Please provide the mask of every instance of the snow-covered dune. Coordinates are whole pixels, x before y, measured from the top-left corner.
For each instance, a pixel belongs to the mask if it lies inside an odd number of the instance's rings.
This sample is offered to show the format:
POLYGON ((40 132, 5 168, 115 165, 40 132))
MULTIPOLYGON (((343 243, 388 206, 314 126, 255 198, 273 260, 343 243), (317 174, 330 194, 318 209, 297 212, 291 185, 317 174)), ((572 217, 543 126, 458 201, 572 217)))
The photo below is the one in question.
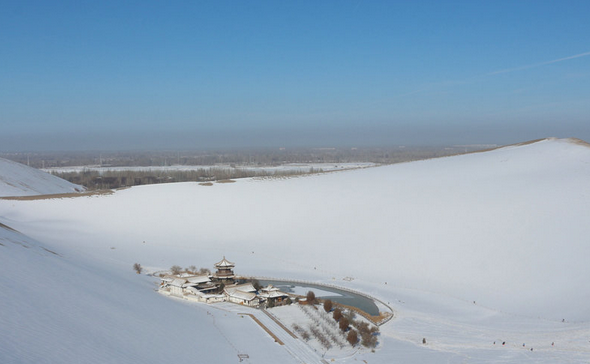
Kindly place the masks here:
POLYGON ((6 159, 0 158, 0 197, 17 196, 25 196, 70 193, 83 191, 84 187, 76 185, 45 172, 6 159))
MULTIPOLYGON (((373 168, 285 179, 248 179, 205 186, 189 183, 134 187, 111 195, 29 201, 0 201, 0 221, 48 244, 62 258, 52 255, 22 259, 1 267, 13 277, 0 282, 0 291, 14 312, 23 303, 29 304, 33 295, 54 303, 49 289, 11 296, 7 293, 32 280, 44 271, 61 270, 46 276, 65 281, 71 294, 62 302, 85 306, 94 302, 85 312, 111 312, 123 316, 134 308, 132 301, 147 302, 148 308, 130 314, 133 320, 148 320, 151 331, 169 324, 154 317, 164 310, 185 310, 176 305, 155 300, 148 281, 132 273, 131 265, 136 261, 153 270, 166 269, 172 265, 210 267, 224 255, 237 264, 236 273, 324 281, 366 291, 393 305, 398 317, 382 330, 384 346, 368 361, 386 363, 398 355, 407 362, 431 362, 493 361, 573 362, 588 361, 590 354, 585 337, 590 335, 590 286, 586 283, 590 270, 587 260, 590 255, 590 147, 575 140, 548 139, 533 143, 506 147, 487 152, 373 168), (508 352, 492 351, 491 342, 505 338, 536 343, 534 359, 515 346, 508 352), (50 261, 84 261, 92 267, 78 266, 82 273, 71 274, 50 261), (42 258, 46 262, 29 276, 16 275, 18 267, 34 265, 42 258), (409 349, 404 345, 421 342, 422 336, 429 336, 430 349, 409 349), (561 346, 558 354, 550 344, 558 338, 561 346), (429 350, 438 350, 442 356, 433 355, 429 350), (352 283, 341 278, 354 277, 352 283)), ((0 256, 10 263, 12 252, 0 245, 0 256)), ((120 327, 142 328, 124 320, 120 327)), ((195 318, 207 328, 205 319, 195 318)), ((65 320, 64 328, 75 323, 65 320)))
POLYGON ((140 276, 128 269, 122 270, 106 265, 98 266, 92 261, 80 256, 74 258, 58 250, 52 250, 42 243, 4 225, 0 224, 0 359, 2 364, 15 363, 159 363, 165 362, 190 363, 236 362, 238 351, 248 352, 248 348, 255 345, 261 349, 257 362, 274 363, 265 359, 265 353, 284 361, 288 354, 275 345, 272 340, 252 341, 265 336, 259 335, 258 328, 243 320, 236 320, 221 313, 208 314, 207 309, 179 303, 154 292, 155 281, 144 275, 140 276))

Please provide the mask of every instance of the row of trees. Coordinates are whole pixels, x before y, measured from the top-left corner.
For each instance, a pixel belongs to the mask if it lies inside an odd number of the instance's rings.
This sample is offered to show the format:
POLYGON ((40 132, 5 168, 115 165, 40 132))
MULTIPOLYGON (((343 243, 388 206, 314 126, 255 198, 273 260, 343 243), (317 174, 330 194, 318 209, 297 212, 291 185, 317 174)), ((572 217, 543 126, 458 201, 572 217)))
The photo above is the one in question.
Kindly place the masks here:
POLYGON ((182 273, 195 274, 206 275, 211 274, 211 271, 207 268, 197 268, 196 266, 192 265, 186 268, 183 268, 177 265, 173 265, 170 269, 170 272, 175 275, 178 275, 182 273))
POLYGON ((345 316, 343 312, 339 307, 334 308, 332 300, 326 299, 323 306, 326 313, 334 312, 332 314, 333 319, 337 322, 340 329, 344 332, 348 332, 347 340, 351 345, 355 345, 358 341, 358 336, 360 333, 361 339, 361 344, 367 347, 374 348, 377 344, 377 334, 379 330, 377 326, 370 326, 367 322, 354 320, 354 313, 350 312, 345 316), (352 325, 357 331, 349 327, 352 325))
POLYGON ((156 184, 178 182, 204 182, 226 180, 238 178, 257 177, 280 177, 297 175, 320 172, 321 170, 312 170, 305 172, 293 170, 277 171, 251 170, 232 168, 206 168, 194 170, 139 171, 131 170, 120 171, 112 170, 87 170, 68 172, 53 172, 54 175, 73 183, 85 186, 88 190, 112 189, 142 185, 156 184))
POLYGON ((292 327, 297 331, 301 338, 307 341, 311 336, 315 337, 320 344, 327 350, 331 348, 333 344, 343 348, 346 342, 339 335, 340 331, 332 320, 327 320, 325 316, 318 312, 317 308, 313 305, 299 305, 298 308, 312 321, 308 326, 309 332, 303 329, 296 324, 292 327))
MULTIPOLYGON (((177 265, 173 265, 170 269, 170 272, 175 275, 178 275, 182 273, 207 275, 212 273, 208 268, 197 268, 196 266, 192 265, 186 268, 183 268, 177 265)), ((133 270, 138 274, 142 273, 143 269, 140 263, 133 263, 133 270)))

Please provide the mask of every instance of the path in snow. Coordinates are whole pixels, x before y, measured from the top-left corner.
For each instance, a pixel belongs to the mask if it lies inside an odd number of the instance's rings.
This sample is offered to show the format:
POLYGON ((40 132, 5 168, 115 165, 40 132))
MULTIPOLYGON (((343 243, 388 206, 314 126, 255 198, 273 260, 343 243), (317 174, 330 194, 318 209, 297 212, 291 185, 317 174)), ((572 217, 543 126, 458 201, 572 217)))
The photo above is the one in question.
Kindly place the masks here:
MULTIPOLYGON (((281 346, 300 363, 306 363, 310 364, 315 363, 324 363, 321 357, 321 354, 317 352, 296 337, 287 332, 272 319, 259 310, 245 306, 242 306, 229 303, 216 303, 210 307, 232 313, 243 317, 247 315, 251 317, 255 317, 257 321, 252 320, 253 324, 258 326, 265 331, 265 335, 269 336, 269 331, 273 340, 277 339, 284 344, 281 346), (268 331, 264 330, 263 325, 268 331)), ((280 345, 278 341, 276 345, 280 345)))

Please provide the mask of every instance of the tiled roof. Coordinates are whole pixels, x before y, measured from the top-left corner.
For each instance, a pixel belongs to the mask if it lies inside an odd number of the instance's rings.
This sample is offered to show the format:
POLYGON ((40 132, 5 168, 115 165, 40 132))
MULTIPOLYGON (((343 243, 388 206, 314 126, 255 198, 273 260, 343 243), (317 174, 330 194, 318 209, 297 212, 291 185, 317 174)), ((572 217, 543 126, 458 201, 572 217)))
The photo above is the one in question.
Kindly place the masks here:
POLYGON ((178 279, 174 279, 171 283, 170 281, 170 285, 178 287, 182 287, 186 282, 186 279, 182 278, 176 278, 178 279))
POLYGON ((226 289, 233 290, 239 290, 245 292, 256 292, 256 290, 254 286, 250 283, 246 283, 244 284, 229 286, 227 286, 226 289))
POLYGON ((198 284, 208 282, 210 282, 210 280, 208 276, 206 275, 201 275, 199 276, 195 276, 187 278, 188 282, 192 284, 198 284))
POLYGON ((231 297, 234 297, 240 299, 247 300, 245 301, 250 301, 258 297, 255 295, 257 294, 249 292, 245 292, 238 290, 231 290, 225 289, 226 293, 231 297))
POLYGON ((218 268, 224 268, 222 267, 233 268, 235 265, 236 264, 231 262, 227 260, 226 261, 225 255, 222 260, 220 262, 216 263, 215 262, 215 267, 218 268))

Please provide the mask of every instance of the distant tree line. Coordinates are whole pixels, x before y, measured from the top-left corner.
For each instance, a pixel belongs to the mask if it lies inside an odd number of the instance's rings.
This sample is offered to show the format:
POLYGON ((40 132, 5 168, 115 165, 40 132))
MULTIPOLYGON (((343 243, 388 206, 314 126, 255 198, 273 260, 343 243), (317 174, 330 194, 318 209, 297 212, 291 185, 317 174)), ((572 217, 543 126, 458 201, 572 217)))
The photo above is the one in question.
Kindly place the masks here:
POLYGON ((283 170, 277 171, 249 170, 236 168, 205 168, 201 169, 186 171, 137 171, 129 170, 123 171, 103 170, 99 171, 95 170, 85 170, 73 172, 54 172, 51 174, 76 184, 82 185, 91 190, 107 189, 111 189, 141 185, 155 184, 177 182, 203 182, 227 180, 238 178, 276 176, 289 176, 321 172, 321 169, 310 169, 310 171, 283 170))
POLYGON ((170 268, 170 272, 175 275, 178 275, 184 272, 185 273, 191 274, 210 275, 211 271, 207 268, 197 268, 196 266, 192 265, 188 267, 183 269, 180 265, 174 265, 170 268))

